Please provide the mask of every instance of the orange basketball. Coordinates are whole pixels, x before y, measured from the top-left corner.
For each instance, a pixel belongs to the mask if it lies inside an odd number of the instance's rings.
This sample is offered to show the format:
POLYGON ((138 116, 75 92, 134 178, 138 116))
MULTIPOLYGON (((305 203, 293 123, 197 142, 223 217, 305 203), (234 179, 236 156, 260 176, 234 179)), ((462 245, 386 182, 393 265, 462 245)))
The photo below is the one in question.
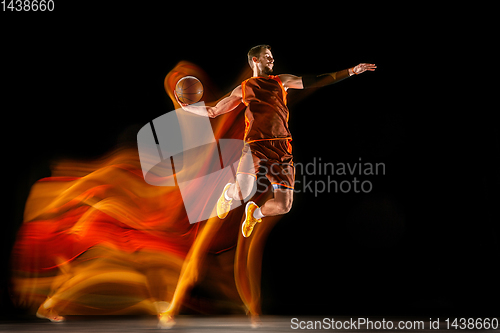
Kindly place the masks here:
POLYGON ((197 78, 193 76, 185 76, 178 81, 175 88, 178 98, 182 103, 188 104, 192 104, 200 101, 203 95, 203 86, 201 82, 197 78))

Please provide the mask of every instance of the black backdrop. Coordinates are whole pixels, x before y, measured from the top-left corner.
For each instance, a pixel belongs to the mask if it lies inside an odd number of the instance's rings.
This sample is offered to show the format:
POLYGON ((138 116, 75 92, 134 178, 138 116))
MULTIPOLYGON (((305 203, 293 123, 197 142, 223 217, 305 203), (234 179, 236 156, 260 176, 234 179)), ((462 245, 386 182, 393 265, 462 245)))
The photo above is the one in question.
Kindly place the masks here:
MULTIPOLYGON (((473 64, 467 63, 467 80, 447 65, 457 61, 456 44, 464 31, 459 20, 450 23, 447 17, 426 8, 363 8, 358 5, 330 8, 330 4, 288 9, 262 4, 245 3, 245 9, 231 10, 213 5, 158 5, 122 2, 107 5, 56 1, 54 13, 1 13, 2 39, 3 180, 6 180, 2 248, 2 304, 7 314, 13 311, 8 298, 8 259, 30 187, 36 180, 49 175, 50 161, 63 157, 93 158, 109 151, 122 140, 133 140, 140 126, 174 108, 163 88, 163 78, 179 60, 190 60, 203 68, 224 93, 236 86, 236 78, 246 67, 246 51, 252 46, 263 43, 272 45, 276 73, 317 74, 348 68, 364 61, 378 64, 377 71, 349 79, 334 86, 319 89, 312 94, 295 91, 289 93, 295 162, 305 164, 318 160, 336 163, 368 162, 385 164, 385 175, 359 177, 359 181, 369 180, 373 186, 371 193, 296 193, 292 211, 283 217, 268 239, 263 266, 263 305, 265 313, 334 315, 339 314, 460 314, 486 316, 498 312, 499 283, 494 275, 500 258, 500 235, 497 204, 494 197, 499 180, 497 159, 499 144, 491 109, 471 105, 458 87, 470 79, 473 64)), ((310 178, 316 181, 327 181, 327 175, 310 178)))

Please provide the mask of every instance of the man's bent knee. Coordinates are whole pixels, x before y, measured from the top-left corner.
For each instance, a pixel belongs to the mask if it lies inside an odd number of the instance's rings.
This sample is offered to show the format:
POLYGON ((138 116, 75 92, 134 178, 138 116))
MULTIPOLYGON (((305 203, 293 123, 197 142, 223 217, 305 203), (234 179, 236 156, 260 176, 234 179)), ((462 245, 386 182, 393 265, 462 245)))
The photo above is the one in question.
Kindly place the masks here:
POLYGON ((255 177, 245 174, 238 174, 236 183, 235 184, 234 189, 234 193, 233 197, 234 199, 246 201, 248 199, 254 194, 254 189, 256 181, 255 177))
POLYGON ((285 204, 283 208, 283 213, 281 214, 285 214, 287 213, 291 210, 292 206, 292 200, 291 200, 285 204))
POLYGON ((293 198, 290 196, 289 198, 288 196, 282 199, 278 204, 278 209, 280 213, 280 214, 284 214, 288 213, 291 209, 293 201, 293 198))

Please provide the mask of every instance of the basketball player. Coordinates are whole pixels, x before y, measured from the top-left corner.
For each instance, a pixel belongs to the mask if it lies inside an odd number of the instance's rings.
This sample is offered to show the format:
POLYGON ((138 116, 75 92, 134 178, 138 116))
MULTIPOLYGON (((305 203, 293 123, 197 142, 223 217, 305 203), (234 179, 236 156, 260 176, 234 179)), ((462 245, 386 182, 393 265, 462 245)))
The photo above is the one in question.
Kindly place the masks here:
POLYGON ((274 59, 269 45, 259 45, 252 48, 248 53, 248 61, 253 72, 253 76, 234 89, 231 94, 212 107, 193 106, 184 104, 177 100, 184 110, 199 115, 207 115, 212 118, 233 111, 242 101, 247 107, 245 113, 245 120, 246 126, 244 139, 245 143, 237 174, 235 183, 227 183, 217 203, 217 214, 220 219, 224 219, 230 211, 233 199, 244 200, 250 195, 256 182, 258 169, 263 166, 267 172, 266 176, 270 181, 274 190, 274 198, 269 200, 259 207, 252 201, 248 202, 245 209, 245 220, 242 225, 242 233, 245 238, 250 236, 256 224, 261 222, 265 216, 272 216, 286 214, 292 207, 294 183, 294 170, 291 143, 292 138, 288 125, 289 111, 287 107, 287 90, 326 86, 340 81, 351 76, 376 69, 375 64, 362 63, 349 69, 317 76, 306 76, 300 77, 288 74, 273 75, 274 59), (250 155, 252 160, 246 160, 250 155))
MULTIPOLYGON (((235 182, 226 185, 217 203, 217 215, 222 220, 228 215, 233 199, 242 200, 250 196, 256 181, 256 173, 260 166, 267 167, 267 175, 274 189, 274 197, 259 207, 252 201, 248 202, 245 208, 245 219, 242 225, 242 234, 239 238, 234 260, 235 282, 240 296, 248 311, 253 327, 260 327, 260 271, 258 267, 261 256, 256 253, 262 253, 266 237, 278 219, 271 218, 250 238, 256 224, 262 222, 262 218, 285 214, 290 210, 293 201, 294 171, 291 150, 291 136, 288 126, 287 89, 302 89, 312 87, 321 87, 338 82, 353 75, 375 70, 376 65, 363 63, 342 71, 315 76, 306 76, 300 77, 288 74, 272 75, 274 59, 269 45, 260 45, 252 48, 248 53, 248 61, 254 75, 234 89, 229 96, 221 100, 214 107, 189 105, 181 103, 174 90, 174 96, 184 110, 199 115, 213 117, 233 111, 240 103, 246 104, 245 119, 246 125, 244 139, 245 143, 239 165, 235 182), (255 255, 248 255, 250 249, 255 255)), ((159 328, 168 329, 175 325, 175 318, 188 291, 197 281, 204 257, 208 250, 211 241, 221 225, 217 219, 209 219, 194 242, 183 265, 177 286, 168 308, 159 310, 159 328)))

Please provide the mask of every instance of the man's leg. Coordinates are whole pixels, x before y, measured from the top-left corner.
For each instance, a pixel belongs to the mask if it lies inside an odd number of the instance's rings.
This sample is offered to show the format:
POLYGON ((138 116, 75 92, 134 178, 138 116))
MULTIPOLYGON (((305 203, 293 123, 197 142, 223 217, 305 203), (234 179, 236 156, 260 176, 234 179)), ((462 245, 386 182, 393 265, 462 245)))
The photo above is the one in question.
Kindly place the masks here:
POLYGON ((262 222, 262 218, 266 216, 273 216, 282 215, 288 212, 292 206, 293 198, 293 190, 289 189, 283 189, 277 188, 274 193, 274 199, 270 199, 260 208, 252 201, 248 202, 245 208, 245 220, 242 226, 242 234, 246 237, 250 237, 256 224, 262 222))
POLYGON ((267 201, 260 208, 262 215, 267 216, 273 216, 286 214, 291 209, 293 201, 293 189, 283 189, 279 188, 274 191, 274 198, 267 201))
POLYGON ((223 192, 219 198, 217 204, 217 215, 220 219, 224 219, 227 216, 231 209, 233 199, 242 201, 251 196, 254 191, 256 180, 256 172, 257 172, 260 160, 252 154, 248 145, 245 145, 239 163, 235 183, 230 184, 230 183, 225 186, 223 192))
POLYGON ((226 193, 228 197, 234 199, 239 200, 243 200, 249 197, 251 194, 256 182, 256 176, 244 173, 238 173, 236 177, 236 182, 230 186, 226 193))

